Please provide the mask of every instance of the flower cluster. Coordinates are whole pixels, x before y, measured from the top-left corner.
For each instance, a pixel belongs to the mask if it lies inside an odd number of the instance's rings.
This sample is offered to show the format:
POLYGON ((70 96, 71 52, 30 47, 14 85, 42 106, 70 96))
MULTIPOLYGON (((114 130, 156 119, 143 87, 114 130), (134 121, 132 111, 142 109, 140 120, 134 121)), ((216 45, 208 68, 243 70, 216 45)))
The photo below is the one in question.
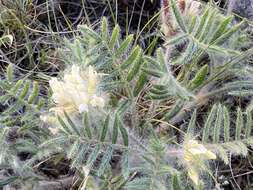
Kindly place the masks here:
POLYGON ((88 112, 89 106, 96 107, 104 107, 105 102, 103 97, 97 95, 97 90, 99 79, 100 74, 97 73, 91 65, 86 70, 82 71, 78 66, 73 65, 70 73, 66 72, 62 80, 58 80, 57 78, 52 78, 49 82, 51 88, 53 93, 52 98, 56 105, 56 106, 49 110, 52 111, 59 115, 63 114, 64 111, 69 114, 77 112, 81 113, 84 112, 88 112))
POLYGON ((216 155, 211 151, 207 149, 204 145, 198 143, 198 141, 194 140, 188 140, 184 142, 183 148, 184 152, 183 155, 183 159, 186 165, 188 171, 188 175, 195 185, 197 185, 200 183, 199 176, 199 172, 201 169, 201 164, 205 163, 204 162, 204 161, 209 160, 216 159, 216 155))
MULTIPOLYGON (((62 80, 56 78, 52 78, 49 82, 49 84, 52 90, 52 98, 55 104, 55 106, 48 111, 52 112, 56 115, 62 116, 65 111, 68 115, 72 115, 77 113, 88 112, 90 107, 97 107, 101 108, 105 106, 105 101, 103 97, 98 95, 97 91, 98 91, 99 78, 102 74, 97 73, 94 68, 90 66, 85 70, 81 70, 81 68, 77 66, 73 65, 70 71, 68 69, 65 73, 62 80)), ((56 117, 51 114, 41 115, 40 119, 46 123, 58 126, 58 122, 56 117)), ((49 127, 49 129, 53 134, 57 134, 59 130, 59 127, 49 127)))

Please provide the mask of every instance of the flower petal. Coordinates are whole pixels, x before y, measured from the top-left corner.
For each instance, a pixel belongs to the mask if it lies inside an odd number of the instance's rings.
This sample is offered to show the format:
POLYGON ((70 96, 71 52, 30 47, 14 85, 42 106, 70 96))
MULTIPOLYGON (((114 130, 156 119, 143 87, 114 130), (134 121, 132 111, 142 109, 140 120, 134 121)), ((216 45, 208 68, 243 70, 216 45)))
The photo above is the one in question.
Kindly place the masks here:
POLYGON ((200 181, 199 178, 199 176, 197 170, 196 170, 193 168, 189 168, 188 171, 188 175, 191 180, 192 180, 195 185, 198 185, 200 181))
POLYGON ((208 150, 205 154, 205 155, 207 158, 208 159, 216 159, 217 158, 215 154, 211 151, 208 150))

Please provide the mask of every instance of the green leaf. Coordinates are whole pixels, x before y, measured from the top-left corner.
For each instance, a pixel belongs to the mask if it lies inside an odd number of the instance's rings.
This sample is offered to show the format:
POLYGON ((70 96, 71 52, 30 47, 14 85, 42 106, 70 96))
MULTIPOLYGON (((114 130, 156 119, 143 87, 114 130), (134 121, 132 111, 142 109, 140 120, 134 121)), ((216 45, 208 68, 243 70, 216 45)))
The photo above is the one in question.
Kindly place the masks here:
POLYGON ((87 135, 90 140, 92 137, 91 128, 90 130, 90 125, 89 121, 88 114, 86 111, 83 116, 83 124, 87 135))
POLYGON ((214 9, 212 10, 211 10, 209 15, 208 16, 206 21, 205 24, 204 28, 203 28, 200 36, 199 39, 200 42, 205 41, 203 40, 207 41, 209 34, 211 28, 214 22, 216 21, 215 16, 216 14, 217 16, 217 11, 218 10, 214 9))
POLYGON ((127 99, 123 100, 122 100, 118 103, 118 107, 116 112, 120 115, 122 115, 124 112, 125 114, 125 112, 129 107, 129 105, 130 107, 132 103, 131 100, 127 99))
POLYGON ((73 145, 72 144, 70 150, 68 150, 67 157, 69 159, 76 157, 77 154, 79 150, 80 146, 80 144, 78 140, 76 140, 73 145))
POLYGON ((197 16, 194 15, 191 20, 191 22, 189 28, 189 34, 191 34, 193 32, 197 22, 196 23, 197 19, 197 16))
POLYGON ((119 39, 120 29, 119 25, 116 25, 113 30, 109 44, 109 48, 112 49, 113 49, 116 44, 118 39, 119 39))
POLYGON ((242 24, 244 24, 245 21, 243 19, 243 21, 236 25, 231 28, 231 29, 224 33, 215 40, 214 44, 221 44, 223 43, 236 32, 241 28, 242 24))
POLYGON ((167 93, 172 94, 168 91, 170 90, 166 87, 168 86, 163 85, 165 86, 159 85, 155 85, 150 89, 150 93, 154 94, 155 95, 169 94, 167 93), (160 88, 161 87, 163 88, 160 88))
POLYGON ((195 88, 201 85, 204 81, 206 76, 207 76, 209 67, 208 68, 208 64, 207 64, 203 66, 202 66, 198 72, 197 72, 195 76, 191 81, 190 84, 191 82, 190 86, 193 88, 195 88))
POLYGON ((108 25, 106 17, 104 17, 102 18, 101 31, 102 38, 104 41, 108 41, 108 25))
POLYGON ((82 163, 85 155, 88 153, 90 144, 80 144, 80 146, 77 153, 74 157, 70 158, 72 159, 71 168, 74 168, 81 167, 79 166, 84 164, 82 163))
POLYGON ((253 125, 252 120, 252 115, 251 111, 248 111, 247 109, 246 113, 246 117, 247 115, 246 120, 247 118, 246 123, 246 129, 245 134, 246 138, 249 138, 251 136, 252 126, 253 125))
POLYGON ((79 136, 81 136, 80 132, 78 128, 71 119, 68 114, 64 111, 64 115, 67 120, 68 123, 72 130, 79 136))
POLYGON ((140 75, 138 81, 137 79, 136 86, 134 88, 133 93, 134 97, 138 96, 138 94, 142 91, 145 84, 147 83, 148 79, 147 75, 143 70, 140 75))
POLYGON ((38 96, 39 94, 39 87, 38 82, 34 81, 33 84, 33 90, 29 97, 28 98, 28 103, 31 104, 33 103, 38 96))
POLYGON ((85 35, 89 35, 93 38, 99 40, 97 39, 101 39, 100 38, 99 34, 92 29, 86 25, 79 25, 78 28, 82 33, 82 35, 87 36, 85 35))
POLYGON ((132 64, 132 66, 129 71, 127 77, 127 81, 129 82, 137 75, 140 70, 140 68, 142 64, 143 60, 142 61, 141 56, 142 54, 140 50, 139 53, 136 58, 132 64))
POLYGON ((221 127, 222 123, 222 117, 223 113, 222 112, 222 108, 221 104, 219 104, 217 110, 216 118, 215 122, 214 131, 213 139, 214 143, 218 143, 220 138, 221 127))
POLYGON ((141 48, 138 46, 136 46, 131 52, 127 59, 120 65, 120 68, 124 70, 125 69, 135 61, 141 52, 141 48))
POLYGON ((109 125, 110 116, 108 114, 104 122, 103 128, 101 132, 100 139, 101 142, 105 142, 103 141, 105 140, 109 125))
POLYGON ((102 176, 104 173, 104 172, 108 166, 112 158, 113 154, 113 148, 110 146, 109 146, 104 153, 103 157, 99 166, 99 168, 97 172, 98 174, 98 176, 102 176))
POLYGON ((14 95, 18 93, 18 91, 23 83, 23 80, 21 79, 19 80, 18 80, 16 84, 15 83, 14 87, 11 88, 10 92, 14 94, 14 95))
POLYGON ((7 76, 6 75, 8 82, 12 82, 14 78, 14 76, 13 65, 11 64, 9 64, 7 68, 6 74, 7 76))
POLYGON ((39 99, 37 104, 36 107, 39 111, 45 104, 46 100, 44 99, 39 99))
POLYGON ((122 138, 125 146, 128 146, 129 142, 128 141, 128 133, 126 129, 122 124, 123 123, 121 123, 119 128, 121 133, 122 138))
POLYGON ((63 128, 62 129, 64 132, 68 134, 72 134, 70 129, 69 128, 63 120, 58 114, 57 117, 57 118, 59 122, 63 128))
POLYGON ((161 68, 164 72, 167 72, 167 67, 166 63, 165 56, 162 49, 160 48, 158 48, 156 52, 157 56, 157 60, 159 61, 159 64, 161 68))
POLYGON ((25 83, 25 84, 22 91, 19 96, 20 99, 24 99, 28 93, 30 87, 31 81, 29 80, 28 79, 25 83))
POLYGON ((207 51, 211 53, 213 52, 217 54, 219 54, 223 56, 232 55, 240 55, 241 52, 239 51, 227 48, 225 48, 213 45, 210 45, 207 50, 207 51))
POLYGON ((174 117, 183 107, 184 105, 184 101, 180 100, 178 100, 170 110, 170 111, 165 114, 163 118, 165 119, 163 120, 170 121, 170 119, 174 117))
POLYGON ((223 114, 224 130, 224 140, 225 142, 229 142, 230 136, 230 116, 228 110, 224 105, 223 107, 223 114))
POLYGON ((183 31, 183 32, 187 33, 187 29, 183 18, 177 5, 176 6, 176 1, 174 0, 170 0, 172 10, 178 24, 183 31))
POLYGON ((90 166, 91 168, 98 157, 100 153, 100 146, 98 143, 93 149, 87 160, 86 165, 90 166))
POLYGON ((233 16, 228 16, 230 17, 227 17, 224 21, 220 23, 216 30, 213 34, 212 38, 211 36, 210 44, 211 44, 218 38, 226 31, 227 27, 232 20, 233 18, 233 16))
POLYGON ((204 13, 201 17, 200 24, 199 22, 198 28, 195 32, 194 36, 198 39, 200 37, 201 33, 202 29, 203 31, 204 26, 208 19, 207 19, 209 15, 210 11, 211 8, 210 7, 206 8, 206 9, 204 13))
POLYGON ((127 36, 125 40, 121 43, 120 47, 116 50, 115 55, 117 57, 121 56, 130 46, 133 40, 133 35, 128 35, 130 36, 127 36))
POLYGON ((122 174, 124 178, 124 179, 128 179, 128 178, 130 174, 129 160, 129 156, 128 151, 127 151, 123 152, 123 153, 121 161, 122 174))
POLYGON ((241 136, 240 138, 242 130, 243 124, 243 115, 241 110, 238 106, 237 112, 236 127, 236 131, 235 138, 236 140, 240 140, 241 138, 241 136))
POLYGON ((166 99, 171 96, 171 93, 169 92, 162 94, 155 94, 151 92, 149 92, 148 95, 148 97, 154 100, 159 100, 166 99))
POLYGON ((180 183, 180 179, 178 175, 176 174, 175 173, 172 177, 172 184, 173 188, 171 189, 176 190, 182 190, 182 187, 180 183))
POLYGON ((165 46, 169 46, 173 45, 178 44, 187 39, 188 35, 189 34, 182 34, 180 35, 179 35, 167 41, 166 40, 165 46))
POLYGON ((157 70, 145 68, 142 68, 142 71, 147 74, 155 77, 160 78, 161 78, 164 74, 165 73, 157 70))
POLYGON ((117 112, 115 115, 113 130, 112 137, 112 143, 115 144, 116 144, 118 136, 118 131, 120 124, 119 116, 117 112))
POLYGON ((194 133, 195 135, 194 131, 196 126, 196 120, 197 110, 195 109, 193 113, 190 121, 188 125, 187 131, 187 135, 191 135, 189 136, 194 137, 194 133))
POLYGON ((198 52, 197 52, 199 49, 199 45, 201 44, 194 42, 196 41, 190 40, 188 45, 186 49, 183 53, 179 58, 172 62, 173 65, 181 65, 188 64, 192 63, 193 58, 197 55, 198 52))
POLYGON ((217 105, 215 104, 212 108, 205 123, 203 132, 202 139, 203 142, 207 142, 208 141, 209 133, 210 135, 210 130, 212 127, 212 125, 216 116, 217 109, 217 105))

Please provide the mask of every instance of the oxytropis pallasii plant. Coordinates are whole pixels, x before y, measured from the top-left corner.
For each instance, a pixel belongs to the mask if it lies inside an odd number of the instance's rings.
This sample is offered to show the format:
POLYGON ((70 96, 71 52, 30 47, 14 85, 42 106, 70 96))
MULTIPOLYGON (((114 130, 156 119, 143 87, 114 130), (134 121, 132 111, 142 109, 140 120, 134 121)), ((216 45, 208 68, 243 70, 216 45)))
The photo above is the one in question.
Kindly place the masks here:
POLYGON ((71 170, 62 184, 65 188, 82 189, 138 190, 148 189, 152 190, 207 189, 218 189, 223 185, 214 169, 219 161, 230 166, 233 156, 248 156, 248 150, 253 143, 252 132, 252 116, 253 102, 248 101, 240 107, 230 105, 239 96, 241 101, 251 100, 253 87, 252 66, 249 58, 253 52, 247 31, 249 27, 245 19, 236 24, 233 16, 225 16, 218 8, 211 4, 206 5, 190 0, 164 0, 161 12, 161 33, 165 43, 152 55, 147 55, 145 50, 134 43, 134 35, 127 35, 122 40, 120 27, 117 25, 111 29, 106 18, 101 19, 100 27, 92 28, 85 25, 80 25, 75 39, 71 41, 65 40, 64 46, 60 51, 65 63, 65 70, 55 77, 42 77, 49 86, 48 90, 42 89, 38 83, 27 78, 20 78, 11 64, 7 69, 6 76, 2 76, 0 87, 2 94, 0 100, 1 104, 14 106, 1 112, 2 128, 1 126, 0 166, 6 169, 5 178, 13 184, 36 189, 41 188, 40 180, 48 180, 45 176, 41 177, 37 168, 45 162, 59 163, 66 160, 71 170), (18 116, 22 118, 20 122, 16 121, 17 129, 24 138, 17 136, 14 143, 8 138, 13 130, 9 121, 18 116), (25 159, 20 161, 20 151, 30 155, 25 159), (29 177, 34 183, 27 183, 29 177))

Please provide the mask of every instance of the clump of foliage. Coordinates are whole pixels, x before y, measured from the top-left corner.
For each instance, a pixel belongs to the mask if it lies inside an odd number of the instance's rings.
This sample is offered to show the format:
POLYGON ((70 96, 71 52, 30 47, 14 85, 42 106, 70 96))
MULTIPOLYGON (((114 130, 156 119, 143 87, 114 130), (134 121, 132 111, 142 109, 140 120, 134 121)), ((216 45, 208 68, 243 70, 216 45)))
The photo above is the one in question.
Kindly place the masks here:
POLYGON ((33 81, 27 77, 20 76, 10 63, 0 83, 1 96, 0 101, 2 107, 0 120, 1 148, 0 167, 4 171, 1 186, 33 188, 45 188, 51 184, 50 178, 38 168, 48 161, 56 165, 68 159, 70 168, 61 182, 62 188, 91 189, 175 189, 210 189, 221 186, 217 176, 212 172, 218 159, 229 165, 233 156, 248 156, 248 147, 252 145, 252 103, 242 106, 232 106, 227 103, 237 97, 244 99, 252 97, 252 68, 248 61, 253 50, 248 48, 244 19, 238 24, 233 23, 233 16, 225 16, 215 7, 209 4, 200 9, 198 15, 190 15, 180 8, 175 0, 168 0, 170 16, 166 19, 173 19, 173 35, 164 35, 165 41, 164 48, 157 48, 155 55, 147 55, 143 49, 134 43, 134 35, 128 34, 123 38, 118 24, 111 31, 106 17, 101 20, 100 28, 94 29, 86 25, 80 25, 73 41, 66 40, 60 53, 66 68, 56 79, 43 75, 43 82, 33 81), (49 82, 49 89, 43 88, 42 83, 49 82), (201 109, 210 110, 203 116, 201 109))

